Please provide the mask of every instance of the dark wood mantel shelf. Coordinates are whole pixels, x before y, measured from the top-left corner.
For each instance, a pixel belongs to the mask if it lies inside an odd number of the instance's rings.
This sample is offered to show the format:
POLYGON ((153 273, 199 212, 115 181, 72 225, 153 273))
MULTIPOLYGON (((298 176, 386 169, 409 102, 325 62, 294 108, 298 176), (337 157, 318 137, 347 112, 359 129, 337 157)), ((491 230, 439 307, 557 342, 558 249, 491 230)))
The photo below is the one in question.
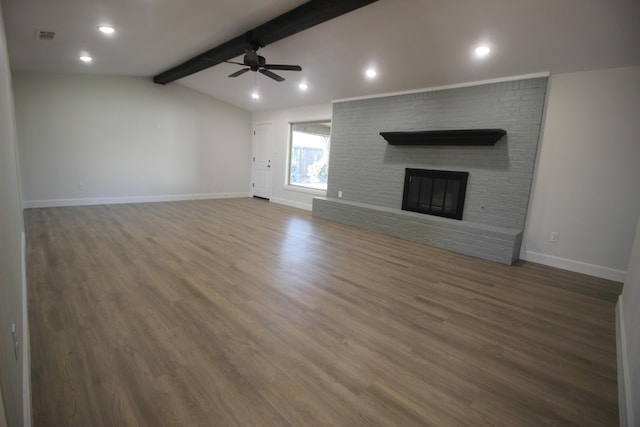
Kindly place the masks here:
POLYGON ((471 146, 491 146, 496 144, 507 132, 502 129, 472 129, 470 130, 436 130, 380 132, 380 135, 391 145, 430 145, 471 146))

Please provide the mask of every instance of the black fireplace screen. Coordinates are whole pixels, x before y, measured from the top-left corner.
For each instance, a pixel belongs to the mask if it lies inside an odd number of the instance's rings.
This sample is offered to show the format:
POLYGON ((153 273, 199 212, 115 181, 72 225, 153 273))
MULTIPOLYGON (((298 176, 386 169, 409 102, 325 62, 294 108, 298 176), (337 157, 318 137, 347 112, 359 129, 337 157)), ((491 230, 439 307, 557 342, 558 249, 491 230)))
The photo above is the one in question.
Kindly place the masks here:
POLYGON ((437 170, 414 169, 406 168, 405 180, 402 209, 405 210, 462 220, 466 188, 469 173, 437 170))

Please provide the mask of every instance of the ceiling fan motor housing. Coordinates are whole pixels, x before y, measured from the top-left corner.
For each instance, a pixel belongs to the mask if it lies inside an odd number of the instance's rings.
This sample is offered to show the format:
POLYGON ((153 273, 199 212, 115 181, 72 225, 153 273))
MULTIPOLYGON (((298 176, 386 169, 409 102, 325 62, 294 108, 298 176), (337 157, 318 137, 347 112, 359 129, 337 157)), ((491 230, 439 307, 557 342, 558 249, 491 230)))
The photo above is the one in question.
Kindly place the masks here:
POLYGON ((244 57, 244 64, 250 67, 252 71, 258 71, 258 69, 266 63, 265 57, 258 55, 254 52, 248 52, 244 57))

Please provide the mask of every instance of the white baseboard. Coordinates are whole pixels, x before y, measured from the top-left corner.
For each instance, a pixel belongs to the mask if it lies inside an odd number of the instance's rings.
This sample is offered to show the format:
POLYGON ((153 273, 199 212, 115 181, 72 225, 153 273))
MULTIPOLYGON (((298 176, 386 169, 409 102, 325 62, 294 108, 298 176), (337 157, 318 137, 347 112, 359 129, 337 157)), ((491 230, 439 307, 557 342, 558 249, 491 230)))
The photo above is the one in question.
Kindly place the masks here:
POLYGON ((269 199, 272 201, 272 202, 288 206, 305 210, 310 211, 312 210, 312 206, 311 204, 293 201, 287 199, 279 198, 273 198, 273 197, 269 199))
POLYGON ((616 307, 616 337, 618 380, 618 393, 619 409, 620 427, 631 427, 635 426, 634 422, 633 403, 631 397, 631 379, 629 375, 629 368, 627 354, 626 328, 624 320, 623 305, 623 298, 621 294, 618 300, 616 307))
POLYGON ((165 195, 147 196, 105 197, 107 198, 87 198, 65 199, 37 200, 28 200, 23 202, 23 208, 29 208, 60 207, 69 206, 108 205, 109 204, 144 203, 159 202, 178 201, 197 200, 227 198, 233 198, 252 197, 249 192, 236 192, 232 193, 218 193, 196 194, 165 195))
POLYGON ((22 297, 23 301, 22 306, 22 322, 23 326, 22 335, 23 381, 23 425, 26 427, 32 427, 31 385, 31 379, 30 340, 28 314, 27 299, 26 261, 26 234, 23 230, 22 235, 22 297))
POLYGON ((529 261, 541 264, 589 275, 618 282, 624 282, 626 274, 626 272, 624 271, 587 263, 559 257, 531 251, 525 251, 523 259, 529 261))

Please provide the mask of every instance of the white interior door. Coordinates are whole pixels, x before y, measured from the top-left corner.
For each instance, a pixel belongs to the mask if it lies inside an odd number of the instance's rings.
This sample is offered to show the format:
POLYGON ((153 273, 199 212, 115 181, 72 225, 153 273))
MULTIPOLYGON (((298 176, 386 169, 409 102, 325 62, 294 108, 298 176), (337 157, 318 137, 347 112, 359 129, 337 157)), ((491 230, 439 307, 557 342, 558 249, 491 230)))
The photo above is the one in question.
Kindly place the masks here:
POLYGON ((253 149, 253 181, 252 186, 253 196, 262 198, 269 199, 271 194, 271 151, 273 136, 272 123, 265 123, 263 124, 254 124, 253 149))

